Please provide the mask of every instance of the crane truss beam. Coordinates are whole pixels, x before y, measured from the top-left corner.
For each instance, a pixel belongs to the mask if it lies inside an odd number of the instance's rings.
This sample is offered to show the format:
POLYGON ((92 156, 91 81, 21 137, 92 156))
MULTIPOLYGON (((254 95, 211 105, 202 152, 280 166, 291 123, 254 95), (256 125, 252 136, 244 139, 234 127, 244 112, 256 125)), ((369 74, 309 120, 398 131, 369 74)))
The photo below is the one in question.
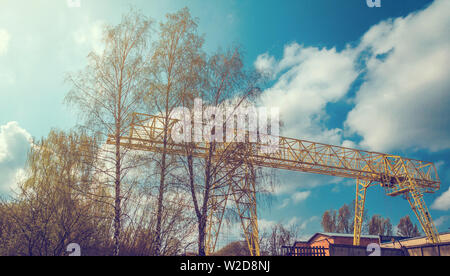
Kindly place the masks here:
MULTIPOLYGON (((405 158, 398 156, 343 147, 283 137, 279 137, 279 143, 276 150, 272 152, 265 152, 266 145, 259 143, 249 143, 252 156, 239 155, 239 151, 228 158, 238 161, 246 158, 250 159, 253 166, 281 169, 319 174, 340 177, 357 179, 357 203, 355 207, 355 230, 354 243, 359 244, 361 233, 362 217, 364 210, 365 196, 368 186, 378 183, 385 189, 388 196, 394 196, 403 195, 407 197, 427 236, 433 242, 439 241, 437 232, 423 200, 423 193, 433 193, 440 189, 440 181, 434 163, 405 158)), ((163 152, 164 117, 135 113, 133 117, 129 137, 121 137, 120 145, 126 148, 154 152, 163 152)), ((206 142, 194 142, 189 146, 193 147, 192 156, 199 158, 207 158, 210 144, 206 142)), ((186 155, 186 143, 176 143, 170 139, 167 148, 169 154, 186 155)), ((215 156, 219 157, 232 147, 238 147, 240 143, 228 142, 215 144, 215 156)), ((179 121, 171 118, 168 126, 170 138, 171 129, 179 121)), ((115 144, 114 136, 109 136, 107 144, 115 144)), ((253 217, 252 221, 256 221, 256 212, 250 212, 253 217)))

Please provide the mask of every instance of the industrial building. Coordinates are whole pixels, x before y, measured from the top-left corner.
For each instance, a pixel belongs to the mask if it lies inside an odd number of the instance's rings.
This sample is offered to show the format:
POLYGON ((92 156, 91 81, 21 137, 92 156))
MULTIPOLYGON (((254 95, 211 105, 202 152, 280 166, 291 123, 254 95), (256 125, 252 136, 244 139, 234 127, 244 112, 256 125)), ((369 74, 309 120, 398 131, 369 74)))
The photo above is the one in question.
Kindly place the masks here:
POLYGON ((405 251, 405 255, 412 256, 450 256, 450 231, 445 233, 441 233, 439 236, 441 242, 437 244, 430 243, 427 237, 407 238, 409 239, 395 240, 395 239, 388 242, 381 243, 381 248, 392 249, 399 249, 405 251))
POLYGON ((306 241, 297 241, 291 246, 283 246, 283 256, 367 256, 377 254, 383 256, 450 256, 450 232, 439 234, 440 243, 436 244, 431 243, 427 237, 408 238, 408 237, 389 236, 361 235, 360 246, 353 246, 353 234, 329 233, 316 233, 311 238, 306 241), (379 250, 375 252, 377 245, 379 250))

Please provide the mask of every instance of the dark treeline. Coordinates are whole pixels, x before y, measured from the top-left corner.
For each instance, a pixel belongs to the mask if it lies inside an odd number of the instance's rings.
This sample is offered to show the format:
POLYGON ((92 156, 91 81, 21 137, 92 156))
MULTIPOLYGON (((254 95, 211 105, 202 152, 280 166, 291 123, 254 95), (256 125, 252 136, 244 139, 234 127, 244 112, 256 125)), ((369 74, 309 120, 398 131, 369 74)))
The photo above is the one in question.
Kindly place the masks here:
MULTIPOLYGON (((363 218, 363 222, 362 233, 370 235, 389 236, 416 237, 420 236, 420 232, 417 226, 413 223, 408 215, 402 218, 397 226, 397 232, 394 233, 393 226, 389 218, 384 218, 380 215, 373 215, 369 220, 368 211, 365 210, 363 218)), ((354 234, 354 220, 355 200, 350 204, 344 204, 338 211, 332 210, 325 211, 322 217, 322 227, 325 232, 333 233, 354 234)))

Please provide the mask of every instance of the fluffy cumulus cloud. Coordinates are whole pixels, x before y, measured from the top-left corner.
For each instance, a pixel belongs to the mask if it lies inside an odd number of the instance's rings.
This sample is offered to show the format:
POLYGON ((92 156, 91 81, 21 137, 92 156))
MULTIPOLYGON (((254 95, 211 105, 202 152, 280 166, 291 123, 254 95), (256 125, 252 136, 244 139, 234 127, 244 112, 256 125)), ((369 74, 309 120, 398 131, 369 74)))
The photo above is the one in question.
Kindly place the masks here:
POLYGON ((273 77, 274 85, 263 93, 262 104, 266 106, 280 107, 284 126, 283 135, 353 147, 358 145, 352 141, 346 140, 344 134, 358 134, 362 139, 359 146, 367 149, 381 151, 387 151, 399 149, 425 149, 436 151, 450 148, 450 78, 448 78, 448 64, 450 64, 450 37, 448 33, 450 26, 450 19, 444 11, 450 9, 450 0, 437 0, 425 9, 403 17, 380 22, 363 35, 358 45, 339 51, 333 48, 329 49, 312 47, 304 47, 296 43, 286 45, 282 59, 278 61, 267 53, 260 55, 255 62, 256 69, 273 77), (345 100, 351 86, 358 76, 363 76, 363 82, 353 101, 354 105, 345 122, 345 132, 341 129, 328 129, 323 122, 327 119, 326 108, 327 104, 345 100))
MULTIPOLYGON (((280 171, 278 177, 279 181, 273 188, 273 196, 277 203, 275 208, 280 209, 288 208, 303 203, 310 198, 315 188, 327 185, 334 185, 337 187, 344 185, 348 185, 347 181, 353 185, 354 185, 353 180, 345 180, 341 178, 316 174, 303 173, 287 171, 280 171)), ((336 187, 332 190, 336 191, 336 187)))
POLYGON ((425 10, 410 15, 404 18, 400 18, 383 22, 372 27, 364 36, 359 46, 354 50, 359 52, 364 51, 369 54, 366 60, 367 70, 365 81, 358 92, 355 100, 356 106, 349 114, 346 124, 350 130, 362 136, 363 140, 361 146, 374 150, 385 151, 408 148, 415 149, 425 149, 436 151, 450 148, 450 80, 448 73, 448 64, 450 64, 450 18, 447 13, 442 11, 450 10, 450 1, 444 0, 437 0, 425 10))
POLYGON ((288 198, 284 198, 281 203, 278 207, 278 209, 283 209, 287 207, 291 204, 297 205, 298 204, 305 201, 306 200, 310 197, 311 193, 311 191, 295 191, 297 192, 293 192, 288 198))
POLYGON ((283 134, 287 136, 337 144, 341 143, 342 129, 328 129, 324 126, 323 122, 326 117, 325 107, 329 102, 337 102, 343 98, 358 75, 354 65, 354 59, 352 51, 345 50, 340 52, 334 48, 330 49, 311 47, 305 47, 296 43, 285 46, 283 58, 277 61, 267 54, 260 55, 255 62, 256 69, 264 73, 272 74, 276 79, 274 85, 263 93, 261 100, 262 105, 269 107, 276 107, 280 109, 282 121, 284 125, 283 134))
POLYGON ((26 161, 28 151, 30 148, 31 140, 31 136, 27 131, 20 127, 17 122, 11 122, 0 127, 0 194, 7 194, 16 188, 17 182, 24 174, 23 168, 26 161))
POLYGON ((274 57, 269 55, 268 53, 264 53, 264 54, 258 56, 257 59, 254 64, 256 70, 264 75, 271 76, 273 77, 274 72, 275 74, 276 61, 274 57))
POLYGON ((432 206, 433 209, 437 210, 446 211, 450 210, 450 187, 449 190, 445 192, 439 197, 435 200, 432 206))
POLYGON ((7 53, 10 40, 10 36, 9 32, 3 29, 0 29, 0 56, 1 56, 7 53))

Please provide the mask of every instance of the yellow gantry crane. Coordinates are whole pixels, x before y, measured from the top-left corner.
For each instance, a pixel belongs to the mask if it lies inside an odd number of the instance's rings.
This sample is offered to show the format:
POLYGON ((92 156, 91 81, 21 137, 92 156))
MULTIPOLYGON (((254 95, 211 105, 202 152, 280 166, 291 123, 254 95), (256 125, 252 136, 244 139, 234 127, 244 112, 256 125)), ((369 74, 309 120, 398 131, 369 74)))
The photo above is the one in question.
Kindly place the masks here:
MULTIPOLYGON (((391 197, 402 196, 408 201, 430 243, 439 243, 439 235, 423 198, 424 193, 434 193, 440 189, 440 181, 435 167, 433 163, 386 154, 342 147, 284 137, 280 137, 278 149, 274 152, 268 153, 258 150, 266 145, 255 143, 250 144, 252 148, 250 156, 235 154, 230 158, 250 160, 244 164, 246 173, 239 181, 233 180, 236 185, 230 185, 228 193, 223 194, 220 199, 213 196, 211 202, 214 211, 210 213, 207 238, 207 253, 213 253, 216 245, 226 205, 231 196, 237 207, 248 246, 252 255, 260 256, 257 215, 256 185, 253 173, 255 167, 263 167, 311 173, 356 179, 356 197, 354 225, 354 245, 360 245, 361 234, 367 189, 377 185, 381 186, 385 191, 386 195, 391 197)), ((145 114, 134 113, 129 136, 120 138, 120 145, 129 149, 156 152, 162 152, 164 118, 145 114)), ((194 143, 193 155, 197 158, 205 158, 208 154, 209 144, 205 142, 194 143)), ((167 149, 168 154, 185 154, 185 144, 169 141, 167 149)), ((215 154, 220 155, 232 143, 218 143, 215 147, 215 154)), ((107 144, 115 144, 114 136, 110 136, 107 144)), ((172 120, 169 127, 174 124, 178 120, 172 120)))

